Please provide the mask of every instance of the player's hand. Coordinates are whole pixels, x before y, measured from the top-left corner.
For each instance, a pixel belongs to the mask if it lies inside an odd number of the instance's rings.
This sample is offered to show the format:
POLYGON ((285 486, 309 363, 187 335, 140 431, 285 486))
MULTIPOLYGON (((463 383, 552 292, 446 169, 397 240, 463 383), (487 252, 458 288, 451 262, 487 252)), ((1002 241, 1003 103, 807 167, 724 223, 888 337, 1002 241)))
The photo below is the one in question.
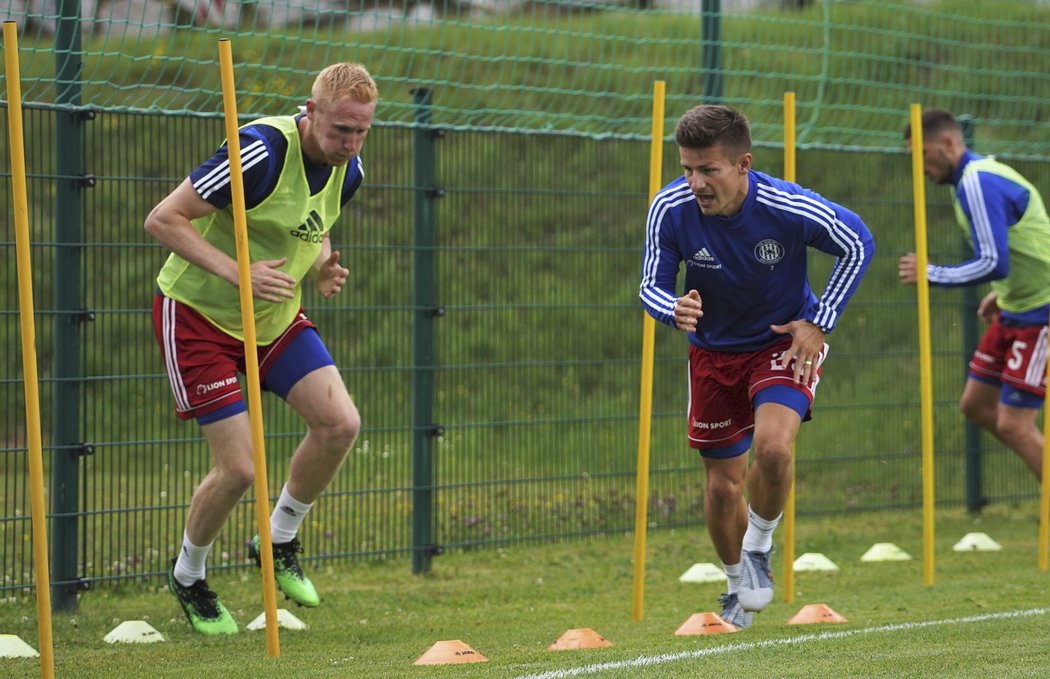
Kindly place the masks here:
POLYGON ((251 281, 253 297, 273 303, 279 303, 294 296, 296 281, 293 277, 278 269, 287 262, 287 258, 282 258, 275 260, 261 260, 251 264, 251 281))
POLYGON ((799 319, 786 324, 769 326, 772 331, 781 334, 789 334, 793 337, 790 347, 781 355, 780 364, 781 369, 788 369, 791 365, 793 372, 793 379, 796 384, 812 385, 816 378, 825 342, 825 333, 815 324, 807 320, 799 319))
POLYGON ((977 314, 980 319, 986 323, 991 324, 998 316, 1000 310, 997 303, 997 294, 994 292, 990 292, 982 298, 978 306, 977 314))
POLYGON ((339 251, 333 251, 329 257, 321 266, 319 270, 316 285, 318 290, 325 299, 329 299, 341 291, 346 282, 349 272, 349 270, 339 264, 340 255, 339 251))
POLYGON ((899 277, 902 284, 916 284, 918 279, 916 257, 915 253, 910 252, 900 258, 898 269, 899 277))
POLYGON ((684 296, 677 299, 674 309, 676 328, 689 332, 695 332, 697 328, 697 321, 703 314, 701 297, 697 291, 693 289, 684 296))

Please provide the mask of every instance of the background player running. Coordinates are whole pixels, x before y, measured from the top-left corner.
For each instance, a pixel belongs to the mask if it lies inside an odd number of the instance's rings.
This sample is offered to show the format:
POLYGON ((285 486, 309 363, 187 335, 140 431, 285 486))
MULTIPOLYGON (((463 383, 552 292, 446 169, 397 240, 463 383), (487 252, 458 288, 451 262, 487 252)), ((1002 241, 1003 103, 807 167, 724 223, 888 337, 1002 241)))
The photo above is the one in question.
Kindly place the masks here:
MULTIPOLYGON (((991 290, 980 302, 977 315, 990 325, 969 362, 969 373, 959 404, 964 415, 1011 447, 1036 477, 1041 479, 1043 436, 1035 421, 1046 394, 1047 325, 1050 314, 1050 221, 1039 191, 1015 170, 991 157, 980 156, 966 148, 960 124, 950 112, 930 108, 922 114, 924 173, 934 183, 951 186, 956 217, 975 253, 972 259, 957 265, 927 266, 927 279, 931 284, 946 287, 991 283, 991 290)), ((917 280, 916 255, 909 253, 899 260, 900 282, 913 285, 917 280)), ((910 124, 905 131, 905 140, 911 141, 910 124)))

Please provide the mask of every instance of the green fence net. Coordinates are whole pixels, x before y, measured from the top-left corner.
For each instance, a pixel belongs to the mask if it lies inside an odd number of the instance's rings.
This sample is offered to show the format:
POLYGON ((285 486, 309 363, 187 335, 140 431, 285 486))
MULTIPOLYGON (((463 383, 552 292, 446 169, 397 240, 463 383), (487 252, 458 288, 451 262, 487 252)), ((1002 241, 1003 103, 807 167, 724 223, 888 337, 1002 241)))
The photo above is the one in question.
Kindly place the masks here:
MULTIPOLYGON (((377 78, 383 97, 366 151, 368 183, 346 211, 335 244, 346 252, 355 292, 333 305, 307 300, 364 415, 365 427, 345 469, 303 531, 313 559, 419 554, 409 515, 420 488, 433 493, 433 543, 453 547, 626 531, 633 525, 640 325, 637 294, 653 80, 668 82, 667 133, 679 113, 709 96, 739 106, 752 118, 760 169, 779 173, 783 91, 798 92, 799 179, 861 214, 879 240, 879 253, 836 338, 818 414, 799 439, 799 514, 918 506, 920 490, 913 292, 897 282, 897 257, 912 244, 909 168, 900 135, 912 101, 974 116, 980 152, 1006 155, 1039 187, 1050 181, 1047 86, 1050 7, 1032 2, 651 1, 586 3, 565 0, 410 2, 65 0, 45 2, 0 0, 3 16, 19 23, 34 250, 44 419, 51 498, 63 482, 53 469, 75 454, 71 508, 51 507, 53 551, 68 550, 51 576, 72 600, 82 583, 162 574, 178 544, 189 496, 211 463, 196 425, 176 421, 152 332, 150 308, 154 276, 167 252, 141 229, 145 214, 222 139, 217 39, 232 39, 242 116, 288 112, 303 101, 314 72, 337 59, 365 62, 377 78), (434 367, 414 365, 411 336, 413 256, 432 253, 441 308, 434 367), (413 478, 412 375, 430 371, 434 376, 433 419, 441 428, 433 477, 422 485, 413 478), (442 197, 416 181, 413 89, 423 85, 433 92, 432 122, 449 132, 431 140, 442 197), (100 113, 73 117, 55 102, 59 69, 83 84, 75 103, 100 113), (439 231, 433 247, 412 241, 415 202, 427 196, 439 231), (78 117, 81 152, 56 131, 78 117), (78 338, 73 348, 56 348, 62 335, 78 338)), ((702 517, 702 477, 682 438, 682 338, 665 331, 657 335, 650 526, 692 526, 702 517)), ((0 357, 0 595, 31 583, 20 355, 0 357)), ((963 503, 965 459, 971 450, 956 407, 973 305, 952 291, 934 297, 938 502, 963 503)), ((1036 489, 1014 455, 987 438, 983 495, 995 501, 1028 496, 1036 489)), ((272 399, 265 403, 271 484, 280 484, 301 424, 272 399)), ((931 258, 937 262, 958 258, 960 240, 946 196, 931 198, 931 258)), ((253 501, 244 502, 214 553, 223 568, 248 568, 243 542, 253 533, 253 501)), ((0 286, 0 346, 19 345, 13 266, 0 286)), ((0 139, 0 209, 11 215, 7 138, 0 139)), ((663 177, 680 173, 672 143, 666 144, 663 177)), ((12 237, 2 236, 0 259, 14 261, 12 237)))
POLYGON ((21 24, 26 102, 53 101, 56 60, 82 60, 83 104, 100 109, 205 114, 222 111, 216 39, 232 38, 241 111, 245 116, 286 112, 302 102, 312 74, 330 62, 348 60, 367 64, 383 90, 377 119, 385 124, 413 124, 411 90, 422 85, 435 90, 434 124, 454 129, 557 132, 598 137, 646 138, 653 80, 667 81, 668 134, 678 113, 712 95, 748 111, 758 141, 780 141, 782 92, 797 92, 800 146, 898 148, 910 102, 975 115, 987 152, 1043 156, 1050 150, 1050 78, 1043 55, 1050 41, 1050 6, 1043 2, 961 0, 952 2, 819 0, 387 0, 95 0, 91 2, 0 0, 0 12, 21 24), (56 37, 71 29, 70 8, 79 5, 83 17, 81 46, 55 52, 56 37))

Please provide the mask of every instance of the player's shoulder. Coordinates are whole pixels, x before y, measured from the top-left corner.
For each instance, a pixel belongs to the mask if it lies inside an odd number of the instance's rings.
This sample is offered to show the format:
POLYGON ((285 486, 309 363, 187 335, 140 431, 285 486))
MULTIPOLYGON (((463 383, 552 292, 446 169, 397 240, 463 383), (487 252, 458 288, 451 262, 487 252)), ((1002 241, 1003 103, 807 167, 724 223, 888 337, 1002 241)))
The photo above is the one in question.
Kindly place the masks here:
MULTIPOLYGON (((963 179, 970 178, 976 178, 982 185, 992 189, 1001 188, 1011 192, 1017 188, 1021 188, 1027 191, 1029 182, 1016 168, 999 160, 994 156, 984 156, 970 161, 963 168, 963 179)), ((960 179, 959 185, 967 183, 960 179)))
POLYGON ((769 209, 796 214, 800 216, 816 213, 822 214, 834 212, 837 206, 816 192, 798 184, 760 172, 752 170, 750 175, 755 184, 755 190, 756 202, 769 209))
POLYGON ((342 184, 343 188, 342 205, 347 204, 353 197, 362 184, 364 179, 364 166, 360 156, 355 156, 346 166, 345 173, 342 184))
POLYGON ((251 140, 255 140, 262 143, 267 149, 276 154, 282 152, 288 148, 288 142, 284 132, 279 128, 263 120, 252 123, 241 128, 240 133, 242 137, 251 140))
POLYGON ((695 202, 695 197, 684 177, 679 177, 657 192, 650 204, 647 220, 650 228, 674 228, 675 224, 688 220, 689 211, 687 207, 695 202))
POLYGON ((776 192, 788 195, 804 195, 810 191, 796 183, 753 169, 749 171, 749 179, 756 184, 757 189, 767 192, 776 192))
POLYGON ((364 162, 360 155, 356 155, 349 163, 347 169, 347 178, 364 178, 364 162))
POLYGON ((693 198, 692 192, 684 176, 677 178, 658 191, 653 201, 654 205, 672 206, 680 204, 693 198))

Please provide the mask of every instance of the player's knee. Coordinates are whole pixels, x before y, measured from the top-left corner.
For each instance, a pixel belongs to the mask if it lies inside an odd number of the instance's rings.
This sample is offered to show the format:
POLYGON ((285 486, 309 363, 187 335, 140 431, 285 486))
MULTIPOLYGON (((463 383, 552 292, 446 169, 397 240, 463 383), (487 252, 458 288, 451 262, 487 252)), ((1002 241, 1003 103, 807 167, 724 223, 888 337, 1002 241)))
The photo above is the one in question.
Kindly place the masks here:
POLYGON ((360 432, 361 426, 361 419, 358 410, 352 404, 349 411, 345 414, 340 423, 335 434, 338 441, 338 447, 347 452, 355 441, 360 432))
POLYGON ((710 475, 706 478, 705 489, 708 499, 720 506, 735 506, 743 496, 745 485, 743 479, 737 480, 727 477, 710 475))
POLYGON ((355 406, 351 403, 347 409, 315 429, 314 433, 323 439, 325 448, 338 454, 345 455, 349 450, 358 436, 361 426, 361 418, 355 406))
POLYGON ((978 405, 978 403, 965 397, 960 399, 958 406, 961 413, 967 418, 971 420, 980 420, 984 409, 978 405))
POLYGON ((790 465, 792 453, 792 442, 775 439, 755 440, 754 463, 765 471, 773 472, 778 471, 790 465))
POLYGON ((232 494, 239 496, 246 492, 254 484, 255 474, 253 465, 250 459, 247 462, 223 468, 221 471, 221 476, 223 484, 228 490, 232 494))
POLYGON ((1032 436, 1038 434, 1038 429, 1036 428, 1035 423, 1027 418, 1015 417, 1010 414, 1000 411, 995 421, 996 433, 999 438, 1012 447, 1023 442, 1032 436))
POLYGON ((964 392, 959 402, 959 410, 969 420, 976 423, 983 428, 994 433, 998 430, 999 407, 997 399, 990 399, 964 392))

